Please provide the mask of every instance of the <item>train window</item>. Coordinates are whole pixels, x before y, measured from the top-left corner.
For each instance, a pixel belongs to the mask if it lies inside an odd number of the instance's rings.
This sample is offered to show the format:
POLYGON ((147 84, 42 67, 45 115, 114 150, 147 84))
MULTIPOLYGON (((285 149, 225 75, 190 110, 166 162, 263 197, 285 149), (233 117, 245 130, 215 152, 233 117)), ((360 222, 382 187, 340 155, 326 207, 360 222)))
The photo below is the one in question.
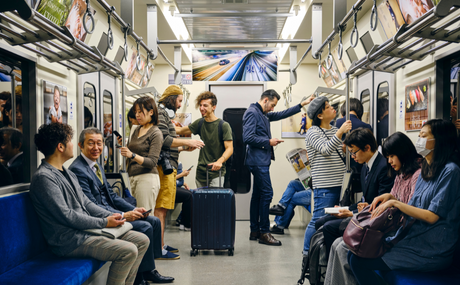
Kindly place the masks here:
POLYGON ((361 96, 361 102, 363 106, 363 112, 362 121, 366 123, 370 124, 370 94, 369 89, 366 89, 362 91, 361 96))
POLYGON ((389 86, 388 82, 382 82, 378 87, 377 91, 378 95, 377 102, 377 141, 378 145, 381 145, 383 140, 388 137, 389 129, 388 119, 389 105, 389 99, 388 101, 389 93, 389 86))
POLYGON ((96 91, 94 85, 93 85, 89 83, 85 82, 84 87, 84 128, 92 127, 96 127, 96 107, 96 91))
POLYGON ((113 108, 113 96, 109 91, 105 90, 103 92, 103 131, 105 143, 104 152, 103 150, 104 158, 104 162, 103 160, 104 168, 106 173, 112 173, 114 170, 114 154, 113 145, 114 147, 112 132, 113 134, 113 116, 112 112, 113 108))

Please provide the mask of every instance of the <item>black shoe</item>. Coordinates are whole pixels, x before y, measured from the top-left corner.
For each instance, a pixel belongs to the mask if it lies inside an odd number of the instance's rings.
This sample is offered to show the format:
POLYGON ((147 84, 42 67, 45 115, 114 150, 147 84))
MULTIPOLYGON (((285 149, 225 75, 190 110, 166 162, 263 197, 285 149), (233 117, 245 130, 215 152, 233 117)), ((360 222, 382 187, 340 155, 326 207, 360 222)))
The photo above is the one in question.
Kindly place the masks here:
POLYGON ((160 275, 160 274, 155 268, 154 270, 146 272, 143 273, 144 279, 153 283, 170 283, 174 281, 174 278, 160 275))
POLYGON ((264 244, 274 246, 282 246, 281 241, 277 240, 269 233, 263 233, 265 234, 261 234, 259 238, 259 242, 260 244, 264 244))
POLYGON ((269 209, 269 214, 272 215, 283 216, 285 211, 285 209, 279 205, 277 204, 273 206, 269 209))
POLYGON ((252 240, 257 240, 260 236, 260 231, 256 231, 258 232, 251 232, 250 235, 249 239, 252 240))
POLYGON ((270 228, 270 233, 275 234, 282 234, 280 235, 284 234, 284 229, 279 228, 277 225, 274 225, 274 226, 270 228))
POLYGON ((144 279, 143 274, 139 272, 137 274, 134 282, 133 285, 148 285, 144 279))

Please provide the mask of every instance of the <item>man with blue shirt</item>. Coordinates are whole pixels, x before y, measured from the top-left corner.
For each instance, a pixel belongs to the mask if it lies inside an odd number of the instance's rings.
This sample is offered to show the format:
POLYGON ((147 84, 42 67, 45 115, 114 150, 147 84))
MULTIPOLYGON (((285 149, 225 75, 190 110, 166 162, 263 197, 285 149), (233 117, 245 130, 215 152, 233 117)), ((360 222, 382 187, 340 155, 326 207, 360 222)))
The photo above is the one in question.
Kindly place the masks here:
POLYGON ((312 97, 289 109, 279 112, 272 112, 280 99, 280 95, 274 90, 270 89, 263 92, 259 101, 250 105, 243 116, 243 142, 246 146, 245 164, 253 175, 254 179, 253 192, 250 205, 250 240, 259 240, 259 243, 269 245, 280 246, 281 242, 275 239, 270 233, 269 226, 269 208, 273 195, 273 189, 271 183, 269 172, 271 161, 275 159, 273 147, 284 141, 271 137, 270 122, 280 120, 291 116, 300 112, 302 107, 311 102, 312 97))
POLYGON ((150 239, 150 243, 140 265, 136 278, 135 284, 143 284, 144 280, 156 283, 167 283, 172 282, 175 278, 162 276, 155 268, 154 257, 161 257, 162 253, 161 248, 161 224, 157 217, 141 214, 147 211, 145 208, 137 208, 127 202, 114 193, 111 187, 108 183, 103 168, 96 162, 102 152, 104 145, 102 132, 98 128, 91 127, 83 130, 80 135, 79 140, 79 146, 81 150, 81 155, 75 159, 69 168, 77 177, 80 185, 85 195, 94 203, 100 207, 108 211, 121 214, 124 219, 133 225, 133 230, 143 233, 150 239))

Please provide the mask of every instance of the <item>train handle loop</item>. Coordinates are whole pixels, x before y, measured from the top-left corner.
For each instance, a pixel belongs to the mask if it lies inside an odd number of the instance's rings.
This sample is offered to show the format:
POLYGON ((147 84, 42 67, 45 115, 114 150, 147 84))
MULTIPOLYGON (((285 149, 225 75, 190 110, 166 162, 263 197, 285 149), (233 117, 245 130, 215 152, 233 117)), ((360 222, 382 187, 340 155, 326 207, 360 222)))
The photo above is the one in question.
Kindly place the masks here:
POLYGON ((328 43, 329 52, 326 59, 326 66, 329 71, 332 67, 333 62, 333 58, 331 52, 331 42, 328 43))
POLYGON ((318 69, 318 73, 320 79, 322 77, 321 68, 321 54, 319 54, 319 58, 318 69))
POLYGON ((374 4, 373 5, 371 14, 370 19, 370 27, 372 31, 375 31, 377 27, 378 15, 376 3, 376 0, 374 0, 374 4))
POLYGON ((127 62, 128 60, 128 51, 127 36, 130 28, 130 24, 127 24, 129 25, 125 28, 124 33, 124 58, 127 62))
POLYGON ((342 27, 339 27, 339 36, 338 51, 337 49, 338 55, 338 59, 341 60, 343 55, 343 51, 342 34, 342 27))
POLYGON ((111 11, 109 11, 107 12, 108 16, 108 23, 109 29, 108 27, 107 41, 108 47, 111 51, 113 48, 114 42, 113 31, 112 33, 111 22, 111 18, 112 14, 115 10, 115 7, 113 6, 111 6, 111 11))
POLYGON ((141 59, 139 47, 140 42, 142 39, 141 37, 137 42, 137 52, 136 63, 136 67, 138 71, 141 71, 141 59))
POLYGON ((357 27, 357 11, 356 11, 353 17, 354 17, 354 25, 350 38, 350 43, 353 48, 355 48, 356 47, 358 43, 359 35, 357 27), (355 39, 355 41, 352 40, 355 39))
POLYGON ((91 12, 90 7, 90 0, 86 0, 86 3, 87 7, 86 12, 83 17, 83 26, 86 33, 91 34, 94 32, 95 27, 95 23, 93 15, 91 12), (87 26, 87 17, 89 17, 91 22, 91 28, 90 30, 87 26))
POLYGON ((147 55, 145 69, 146 76, 147 80, 150 80, 149 67, 149 61, 150 53, 151 52, 147 51, 147 55))

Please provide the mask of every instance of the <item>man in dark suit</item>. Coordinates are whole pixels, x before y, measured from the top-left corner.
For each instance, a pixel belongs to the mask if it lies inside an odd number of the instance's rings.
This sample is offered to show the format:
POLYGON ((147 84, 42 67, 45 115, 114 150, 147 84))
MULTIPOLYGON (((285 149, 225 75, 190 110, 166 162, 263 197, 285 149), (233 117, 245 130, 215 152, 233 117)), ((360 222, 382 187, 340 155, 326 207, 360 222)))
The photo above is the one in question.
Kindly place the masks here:
POLYGON ((250 206, 250 240, 255 240, 259 239, 259 243, 270 245, 280 246, 281 242, 277 240, 270 234, 269 226, 269 206, 273 196, 273 190, 270 179, 269 170, 272 158, 274 161, 274 151, 273 147, 284 141, 271 137, 270 122, 280 120, 288 117, 300 112, 302 107, 309 103, 313 99, 312 97, 289 109, 279 112, 272 112, 280 97, 276 91, 271 89, 265 91, 258 102, 250 105, 243 117, 243 143, 246 144, 246 151, 245 164, 254 176, 254 183, 250 206))
POLYGON ((334 218, 330 216, 326 216, 318 220, 314 226, 318 229, 322 224, 325 244, 328 254, 334 240, 342 235, 346 225, 347 221, 342 224, 342 220, 351 217, 355 214, 362 211, 368 204, 372 202, 374 198, 385 193, 389 193, 392 189, 396 173, 388 171, 386 158, 381 155, 377 149, 378 147, 374 136, 371 130, 366 128, 358 128, 350 133, 344 140, 344 144, 348 147, 349 151, 356 162, 363 165, 361 172, 361 185, 363 193, 363 197, 361 203, 356 203, 350 206, 348 210, 341 210, 339 214, 333 214, 334 218))
POLYGON ((136 208, 115 194, 107 181, 103 168, 97 162, 104 146, 102 133, 98 128, 91 127, 82 131, 79 138, 79 146, 81 150, 81 155, 76 158, 69 168, 77 177, 80 185, 84 193, 92 202, 105 209, 111 212, 121 214, 121 216, 133 225, 133 230, 143 233, 149 237, 150 241, 149 247, 139 267, 135 284, 142 284, 146 280, 155 283, 167 283, 172 282, 175 278, 169 277, 161 276, 155 268, 154 258, 162 256, 161 247, 161 225, 159 219, 148 214, 142 215, 147 210, 143 208, 136 208))
POLYGON ((23 183, 23 153, 22 149, 23 139, 23 134, 16 128, 7 127, 0 129, 0 134, 3 138, 3 143, 0 147, 0 158, 3 160, 12 176, 14 183, 23 183))
POLYGON ((379 121, 377 125, 377 143, 379 146, 382 145, 382 141, 386 138, 388 137, 388 131, 389 133, 388 126, 389 120, 388 116, 389 104, 388 99, 384 98, 381 98, 377 100, 377 117, 379 121))

